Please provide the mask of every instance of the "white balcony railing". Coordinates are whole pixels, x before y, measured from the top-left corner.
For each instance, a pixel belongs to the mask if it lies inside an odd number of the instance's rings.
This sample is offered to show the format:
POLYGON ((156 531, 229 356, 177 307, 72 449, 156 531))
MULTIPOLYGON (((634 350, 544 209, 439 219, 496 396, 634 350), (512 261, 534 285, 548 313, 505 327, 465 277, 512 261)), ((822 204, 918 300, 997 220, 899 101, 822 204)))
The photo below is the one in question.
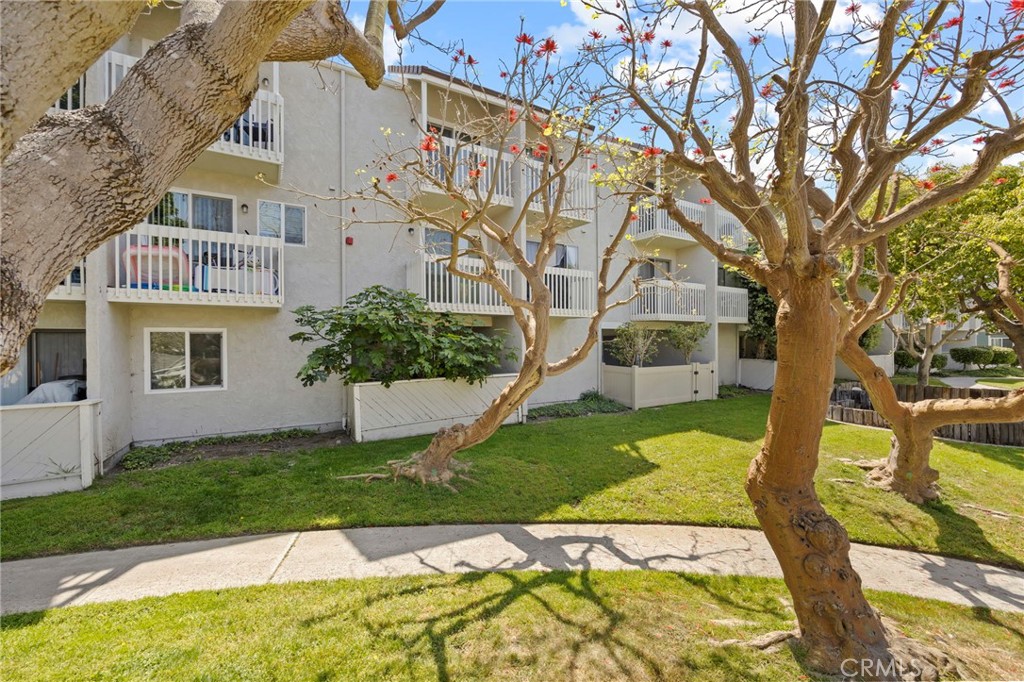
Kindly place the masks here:
POLYGON ((717 240, 727 247, 736 250, 746 250, 750 236, 740 221, 730 213, 719 207, 714 206, 714 222, 717 240))
MULTIPOLYGON (((442 138, 438 150, 424 153, 424 162, 432 176, 441 183, 446 183, 450 172, 452 176, 452 184, 457 187, 467 187, 473 182, 477 183, 481 195, 486 196, 493 184, 493 202, 510 206, 513 200, 512 161, 505 155, 499 164, 497 150, 480 145, 469 145, 447 138, 442 138)), ((443 192, 434 186, 427 185, 426 189, 433 192, 443 192)))
POLYGON ((551 315, 558 317, 587 317, 594 313, 596 305, 596 293, 595 274, 590 271, 556 267, 547 267, 544 273, 544 281, 551 294, 551 315))
POLYGON ((630 313, 631 319, 635 321, 705 321, 707 316, 706 305, 706 287, 701 284, 675 282, 670 280, 650 280, 640 284, 640 295, 631 302, 630 313))
MULTIPOLYGON (((667 210, 651 207, 640 207, 637 216, 637 220, 630 225, 629 234, 635 239, 641 240, 657 237, 666 237, 691 242, 695 240, 680 225, 670 218, 667 210)), ((687 201, 678 201, 677 204, 689 220, 702 224, 706 222, 704 207, 687 201)))
MULTIPOLYGON (((567 186, 560 212, 562 216, 575 218, 581 220, 589 220, 595 207, 595 197, 594 188, 590 181, 589 172, 571 166, 565 173, 567 186)), ((555 200, 556 181, 549 183, 548 191, 533 193, 539 188, 543 178, 545 164, 538 159, 523 159, 524 167, 522 189, 524 201, 528 198, 530 209, 543 213, 545 204, 555 200)))
POLYGON ((717 290, 718 301, 717 305, 718 321, 725 323, 747 324, 748 320, 748 294, 747 289, 720 286, 717 290))
POLYGON ((281 95, 264 90, 257 90, 248 110, 226 131, 222 134, 221 139, 212 144, 209 150, 281 164, 283 160, 283 99, 281 95))
POLYGON ((73 269, 48 296, 48 300, 80 300, 84 301, 86 296, 85 289, 86 276, 85 261, 81 260, 73 269))
MULTIPOLYGON (((487 284, 459 276, 448 271, 445 257, 428 254, 420 254, 419 258, 410 263, 408 271, 408 288, 426 299, 432 310, 456 313, 490 315, 511 314, 509 308, 494 288, 487 284)), ((459 269, 472 274, 482 274, 485 264, 480 258, 462 257, 457 260, 459 269)), ((508 287, 512 286, 514 267, 511 263, 498 261, 495 265, 499 275, 508 287)))
MULTIPOLYGON (((213 151, 280 164, 283 160, 283 99, 280 94, 258 89, 249 108, 209 149, 213 151)), ((109 98, 140 58, 116 52, 108 52, 104 57, 105 97, 109 98)))
POLYGON ((275 307, 284 304, 282 239, 188 228, 143 224, 114 239, 115 257, 113 281, 108 289, 108 299, 115 301, 152 302, 275 307))

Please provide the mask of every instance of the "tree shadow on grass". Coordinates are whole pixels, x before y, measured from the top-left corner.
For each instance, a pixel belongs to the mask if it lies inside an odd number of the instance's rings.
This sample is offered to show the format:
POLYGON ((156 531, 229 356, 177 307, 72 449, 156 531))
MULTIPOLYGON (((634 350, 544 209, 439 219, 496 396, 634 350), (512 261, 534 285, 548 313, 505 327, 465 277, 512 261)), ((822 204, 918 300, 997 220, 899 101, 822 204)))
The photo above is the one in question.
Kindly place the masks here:
POLYGON ((576 635, 569 652, 568 671, 576 671, 585 645, 599 645, 617 672, 616 679, 636 679, 636 665, 647 673, 643 677, 659 680, 666 679, 659 663, 641 648, 627 641, 618 633, 625 620, 622 613, 610 607, 594 588, 590 572, 586 570, 577 573, 562 571, 539 573, 473 573, 462 575, 453 583, 438 583, 428 586, 382 593, 366 599, 364 607, 370 609, 385 602, 428 590, 471 588, 492 575, 504 582, 502 588, 490 590, 466 603, 444 608, 425 616, 412 613, 392 618, 384 623, 375 623, 368 614, 359 614, 366 630, 374 637, 396 643, 406 650, 410 669, 421 657, 424 649, 429 651, 439 682, 453 680, 451 650, 458 647, 458 638, 467 628, 496 619, 519 601, 526 600, 540 607, 551 622, 551 626, 570 630, 576 635), (549 597, 551 587, 560 590, 571 599, 567 608, 556 604, 549 597))
POLYGON ((986 623, 1002 628, 1011 633, 1024 644, 1024 632, 1020 629, 1000 618, 1000 614, 987 607, 976 606, 971 609, 973 617, 977 620, 986 623))
POLYGON ((1024 448, 1004 446, 988 446, 960 441, 944 440, 947 445, 977 454, 983 457, 1019 470, 1024 470, 1024 448))
POLYGON ((933 519, 939 530, 934 540, 941 553, 956 556, 978 556, 985 557, 985 561, 1006 567, 1019 569, 1024 567, 1024 561, 1020 558, 1007 554, 990 543, 983 530, 973 518, 957 512, 955 508, 943 501, 939 500, 920 505, 919 508, 933 519))

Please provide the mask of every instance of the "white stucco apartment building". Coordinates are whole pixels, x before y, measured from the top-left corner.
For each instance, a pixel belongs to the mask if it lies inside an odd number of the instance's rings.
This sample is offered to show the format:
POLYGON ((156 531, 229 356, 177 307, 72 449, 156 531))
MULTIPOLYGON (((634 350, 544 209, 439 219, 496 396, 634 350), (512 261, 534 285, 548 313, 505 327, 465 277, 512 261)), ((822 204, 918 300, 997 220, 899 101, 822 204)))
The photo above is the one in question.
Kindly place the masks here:
MULTIPOLYGON (((335 64, 263 64, 260 89, 249 111, 187 170, 146 222, 89 255, 49 298, 17 369, 3 380, 3 404, 11 405, 42 383, 65 377, 82 377, 88 398, 102 401, 102 434, 97 434, 102 458, 115 457, 134 444, 290 428, 337 429, 346 427, 346 392, 338 380, 305 388, 295 377, 308 349, 287 339, 296 329, 292 312, 299 305, 334 306, 371 284, 411 289, 425 296, 434 307, 466 315, 475 327, 507 331, 510 345, 518 348, 519 336, 508 310, 486 292, 467 297, 438 279, 423 245, 433 239, 422 227, 394 224, 340 226, 351 206, 308 196, 335 197, 363 182, 354 172, 380 154, 382 127, 416 136, 416 119, 440 125, 440 95, 448 80, 428 69, 405 68, 372 92, 355 73, 335 64)), ((676 322, 708 321, 712 328, 694 362, 716 364, 716 384, 737 384, 739 336, 747 317, 747 297, 709 255, 659 211, 649 210, 632 226, 633 245, 661 259, 640 274, 651 277, 637 301, 606 316, 605 334, 629 319, 657 326, 676 322), (657 271, 672 272, 678 286, 653 278, 657 271)), ((592 308, 598 257, 628 207, 600 200, 584 174, 564 215, 578 227, 566 233, 558 264, 548 275, 569 293, 555 297, 557 319, 552 329, 551 356, 568 353, 582 341, 592 308)), ((64 109, 103 102, 149 46, 176 27, 177 14, 158 7, 97 62, 56 106, 64 109)), ((602 348, 575 369, 546 383, 529 401, 532 405, 576 399, 582 391, 602 389, 602 348)), ((685 208, 715 236, 728 237, 737 248, 745 247, 745 233, 732 215, 699 200, 704 195, 696 187, 684 193, 685 208)), ((495 211, 522 206, 527 181, 512 181, 495 211)), ((653 364, 680 365, 679 357, 665 349, 653 364)), ((424 194, 424 200, 442 204, 448 197, 424 194)))

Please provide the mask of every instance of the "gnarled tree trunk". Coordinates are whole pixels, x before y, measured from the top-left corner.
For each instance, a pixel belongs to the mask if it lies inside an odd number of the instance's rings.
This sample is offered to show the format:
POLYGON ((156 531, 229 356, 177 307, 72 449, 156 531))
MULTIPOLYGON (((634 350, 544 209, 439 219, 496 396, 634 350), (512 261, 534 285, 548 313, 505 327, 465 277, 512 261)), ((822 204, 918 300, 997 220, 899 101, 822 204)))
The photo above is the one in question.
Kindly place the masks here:
POLYGON ((961 423, 1006 423, 1024 420, 1024 389, 1018 389, 1001 398, 982 398, 926 400, 909 403, 899 401, 890 379, 849 336, 840 348, 840 357, 859 377, 869 395, 874 409, 887 420, 894 431, 888 458, 881 461, 868 473, 868 480, 883 488, 900 494, 911 503, 919 504, 940 497, 936 484, 940 474, 930 466, 930 456, 934 442, 933 432, 942 426, 961 423))
POLYGON ((814 482, 821 435, 832 388, 839 319, 829 303, 831 292, 828 275, 800 276, 790 270, 774 273, 769 287, 779 305, 777 316, 777 368, 764 445, 749 467, 746 489, 763 530, 778 559, 793 599, 802 638, 809 651, 810 663, 814 668, 838 673, 845 659, 881 661, 886 664, 893 659, 880 616, 865 600, 860 579, 849 561, 850 540, 843 526, 826 512, 815 493, 814 482))

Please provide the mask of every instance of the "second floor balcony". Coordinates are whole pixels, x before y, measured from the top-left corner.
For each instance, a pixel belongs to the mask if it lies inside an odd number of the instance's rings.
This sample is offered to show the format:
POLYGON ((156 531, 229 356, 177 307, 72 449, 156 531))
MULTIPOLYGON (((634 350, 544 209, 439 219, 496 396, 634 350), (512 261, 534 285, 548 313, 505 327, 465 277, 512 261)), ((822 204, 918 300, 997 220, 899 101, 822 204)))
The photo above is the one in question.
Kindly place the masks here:
POLYGON ((280 307, 283 303, 283 243, 280 237, 266 237, 162 225, 142 224, 112 240, 113 269, 107 292, 108 300, 122 302, 219 305, 228 306, 280 307))
POLYGON ((666 279, 647 280, 641 283, 639 295, 630 304, 630 318, 634 321, 674 322, 699 322, 707 320, 706 295, 706 287, 702 284, 679 282, 666 279))
POLYGON ((748 294, 747 289, 731 287, 719 286, 717 290, 717 305, 718 323, 748 324, 748 294))
MULTIPOLYGON (((473 315, 511 315, 512 311, 495 289, 488 284, 464 277, 449 271, 447 257, 424 253, 420 253, 407 266, 407 288, 425 299, 432 310, 473 315)), ((544 281, 551 294, 551 317, 587 317, 593 313, 596 305, 596 280, 593 272, 569 268, 548 267, 544 274, 544 281)), ((513 291, 518 290, 517 281, 523 279, 510 262, 496 261, 495 268, 502 281, 513 291)), ((458 259, 457 267, 464 272, 477 275, 484 271, 485 263, 482 259, 463 256, 458 259)))
MULTIPOLYGON (((284 158, 284 101, 280 94, 263 89, 258 89, 247 111, 208 148, 208 153, 196 162, 213 170, 251 175, 262 172, 272 181, 277 181, 284 158), (239 158, 250 162, 238 164, 239 158)), ((110 50, 102 60, 104 83, 104 100, 110 97, 140 58, 110 50)), ((83 98, 74 99, 74 86, 56 105, 62 108, 62 103, 80 101, 84 103, 83 98)), ((84 80, 80 90, 84 92, 84 80)))
MULTIPOLYGON (((671 249, 696 243, 695 239, 675 221, 671 218, 666 210, 653 207, 641 207, 638 211, 636 220, 630 225, 629 233, 635 241, 644 243, 646 247, 671 249)), ((744 228, 739 220, 723 209, 712 204, 702 204, 686 201, 678 201, 677 206, 688 219, 701 225, 704 232, 731 249, 745 250, 751 237, 744 228)))

